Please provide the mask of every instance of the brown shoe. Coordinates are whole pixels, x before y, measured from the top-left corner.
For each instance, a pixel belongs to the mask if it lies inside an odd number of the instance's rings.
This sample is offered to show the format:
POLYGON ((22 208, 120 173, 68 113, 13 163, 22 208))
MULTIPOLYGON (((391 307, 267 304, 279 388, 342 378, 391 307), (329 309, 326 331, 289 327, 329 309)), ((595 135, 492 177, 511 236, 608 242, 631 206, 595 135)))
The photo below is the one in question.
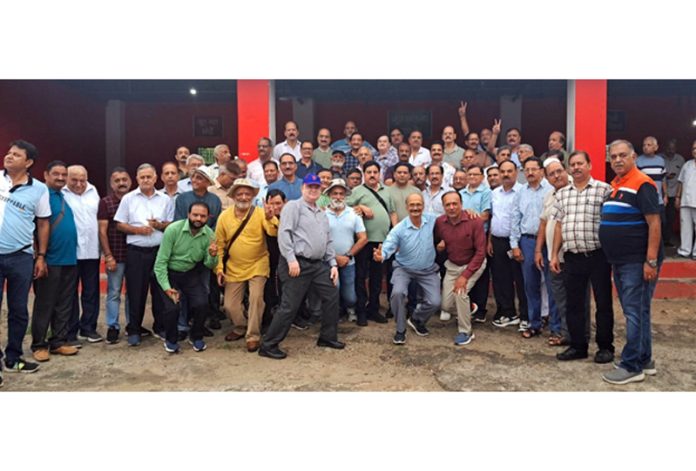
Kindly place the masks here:
POLYGON ((34 351, 33 352, 33 357, 36 361, 41 362, 45 362, 51 359, 50 358, 50 357, 48 349, 42 348, 41 348, 34 351))
POLYGON ((66 345, 62 345, 62 346, 52 349, 51 348, 51 353, 56 354, 67 356, 76 355, 79 351, 79 349, 73 346, 66 345))
POLYGON ((232 331, 225 336, 225 341, 235 341, 245 337, 245 334, 239 334, 233 331, 232 331))
POLYGON ((259 349, 260 345, 260 342, 255 340, 251 340, 246 342, 247 351, 250 352, 255 352, 259 349))

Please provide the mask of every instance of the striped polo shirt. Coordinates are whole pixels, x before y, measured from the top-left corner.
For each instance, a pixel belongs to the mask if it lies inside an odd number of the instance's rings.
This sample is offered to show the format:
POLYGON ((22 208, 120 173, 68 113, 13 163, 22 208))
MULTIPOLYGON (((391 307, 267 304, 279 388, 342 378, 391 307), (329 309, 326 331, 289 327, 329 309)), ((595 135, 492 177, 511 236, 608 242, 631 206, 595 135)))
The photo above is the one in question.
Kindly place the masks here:
POLYGON ((656 183, 656 187, 659 198, 659 204, 663 206, 663 181, 666 177, 666 165, 663 157, 659 155, 648 156, 644 155, 640 155, 636 161, 637 168, 648 176, 656 183))
MULTIPOLYGON (((660 214, 657 187, 650 177, 635 167, 623 177, 617 177, 610 183, 613 190, 608 200, 603 204, 599 229, 600 242, 609 262, 613 264, 634 263, 643 263, 646 258, 648 239, 648 226, 644 214, 660 214)), ((660 258, 662 258, 662 249, 660 249, 660 258)))

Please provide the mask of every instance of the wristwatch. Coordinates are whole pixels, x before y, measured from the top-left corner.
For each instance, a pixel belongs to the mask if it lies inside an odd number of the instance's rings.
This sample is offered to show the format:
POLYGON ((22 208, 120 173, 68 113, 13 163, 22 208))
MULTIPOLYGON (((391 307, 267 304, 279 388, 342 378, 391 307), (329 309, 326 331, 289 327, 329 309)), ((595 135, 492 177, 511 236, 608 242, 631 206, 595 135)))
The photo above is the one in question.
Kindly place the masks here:
POLYGON ((646 263, 652 268, 657 268, 658 264, 658 263, 657 259, 649 259, 644 263, 646 263))
POLYGON ((351 260, 353 260, 353 255, 349 252, 348 252, 343 255, 347 257, 351 260))

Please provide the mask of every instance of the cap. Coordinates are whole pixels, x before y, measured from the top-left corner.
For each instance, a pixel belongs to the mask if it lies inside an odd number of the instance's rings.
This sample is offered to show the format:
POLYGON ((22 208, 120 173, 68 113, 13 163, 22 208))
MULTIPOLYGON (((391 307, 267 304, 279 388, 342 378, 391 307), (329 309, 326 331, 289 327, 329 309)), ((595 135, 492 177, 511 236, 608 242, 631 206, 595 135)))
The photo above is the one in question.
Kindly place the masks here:
POLYGON ((209 182, 212 186, 215 182, 214 179, 212 175, 211 168, 207 166, 204 165, 199 167, 194 170, 194 174, 198 173, 205 177, 209 182))
POLYGON ((309 173, 304 177, 303 181, 303 185, 315 185, 319 186, 321 183, 320 178, 314 173, 309 173))
POLYGON ((331 154, 332 156, 338 154, 339 154, 344 157, 346 155, 344 151, 337 149, 336 150, 332 150, 331 154))

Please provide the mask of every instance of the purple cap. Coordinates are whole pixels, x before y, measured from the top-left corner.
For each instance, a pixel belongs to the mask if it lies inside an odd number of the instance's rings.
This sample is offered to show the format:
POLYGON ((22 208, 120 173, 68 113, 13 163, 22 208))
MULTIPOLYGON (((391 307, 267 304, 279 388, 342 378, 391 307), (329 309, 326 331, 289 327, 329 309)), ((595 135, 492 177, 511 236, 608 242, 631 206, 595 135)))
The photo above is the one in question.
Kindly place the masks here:
POLYGON ((321 183, 320 179, 316 174, 312 173, 308 173, 304 178, 303 180, 303 184, 306 185, 315 185, 319 186, 321 183))

